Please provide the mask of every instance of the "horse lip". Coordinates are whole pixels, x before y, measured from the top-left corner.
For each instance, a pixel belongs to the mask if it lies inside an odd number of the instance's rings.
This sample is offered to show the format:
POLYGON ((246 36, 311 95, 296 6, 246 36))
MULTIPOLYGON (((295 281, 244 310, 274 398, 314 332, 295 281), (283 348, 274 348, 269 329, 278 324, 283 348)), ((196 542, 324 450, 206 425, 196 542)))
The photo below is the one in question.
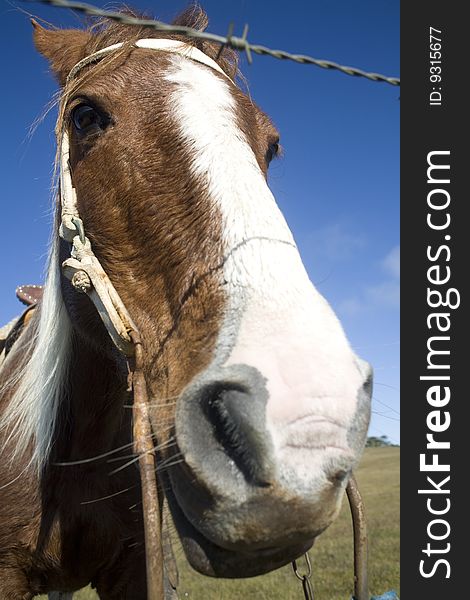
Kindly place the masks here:
POLYGON ((330 417, 320 415, 310 414, 300 416, 296 417, 285 424, 286 427, 290 427, 294 425, 298 426, 300 424, 312 424, 327 423, 341 429, 347 429, 347 427, 342 423, 330 417))
POLYGON ((313 544, 316 534, 312 535, 311 539, 288 547, 276 547, 254 548, 249 551, 245 549, 228 549, 217 544, 205 536, 185 515, 173 491, 168 474, 164 478, 166 482, 166 494, 171 513, 186 555, 192 567, 205 575, 218 577, 241 578, 261 575, 281 567, 296 559, 308 551, 313 544), (196 549, 196 556, 193 555, 196 549))

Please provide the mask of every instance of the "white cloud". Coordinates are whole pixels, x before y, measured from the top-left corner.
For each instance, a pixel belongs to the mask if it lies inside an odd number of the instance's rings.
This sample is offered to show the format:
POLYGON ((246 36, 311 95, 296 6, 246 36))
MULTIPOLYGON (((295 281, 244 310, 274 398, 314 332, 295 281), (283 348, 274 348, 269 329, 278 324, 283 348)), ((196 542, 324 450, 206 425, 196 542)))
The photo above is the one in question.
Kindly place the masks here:
POLYGON ((366 241, 364 236, 348 230, 344 224, 338 223, 334 223, 312 232, 308 236, 307 243, 315 254, 315 256, 321 256, 335 262, 347 260, 352 257, 366 246, 366 241))
POLYGON ((395 246, 385 257, 382 262, 382 266, 385 271, 390 275, 398 279, 400 278, 400 246, 395 246))
POLYGON ((398 281, 394 280, 392 281, 385 281, 373 286, 366 288, 365 293, 370 303, 376 306, 381 306, 395 308, 399 307, 400 303, 400 286, 398 281))
POLYGON ((339 303, 338 310, 341 314, 349 316, 354 316, 361 312, 364 306, 364 302, 355 297, 351 297, 339 303))
POLYGON ((380 262, 382 268, 388 276, 385 280, 380 281, 374 284, 365 286, 362 291, 357 296, 346 299, 339 304, 339 311, 345 315, 352 316, 373 307, 388 308, 398 308, 400 304, 400 247, 395 245, 380 262))

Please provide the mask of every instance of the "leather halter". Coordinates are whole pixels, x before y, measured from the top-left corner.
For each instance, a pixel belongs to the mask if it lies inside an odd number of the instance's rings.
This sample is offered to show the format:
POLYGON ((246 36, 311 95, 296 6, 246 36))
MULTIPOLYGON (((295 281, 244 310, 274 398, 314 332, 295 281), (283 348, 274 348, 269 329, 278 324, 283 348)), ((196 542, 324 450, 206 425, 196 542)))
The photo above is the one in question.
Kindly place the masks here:
MULTIPOLYGON (((160 600, 164 599, 163 582, 163 556, 161 534, 161 515, 158 497, 154 451, 151 426, 149 416, 146 384, 143 372, 143 350, 141 336, 114 286, 93 251, 90 241, 86 236, 84 226, 79 214, 76 191, 73 185, 70 164, 70 147, 66 125, 59 133, 61 222, 59 230, 60 237, 72 244, 71 256, 62 263, 63 272, 77 291, 87 294, 94 304, 114 344, 129 360, 129 390, 133 392, 133 428, 134 452, 138 455, 142 492, 146 556, 147 586, 147 600, 160 600)), ((175 53, 208 66, 217 71, 232 81, 216 62, 198 49, 182 42, 169 39, 139 39, 131 47, 175 53)), ((125 46, 123 42, 108 47, 88 56, 74 66, 67 77, 66 86, 86 66, 95 63, 107 55, 125 46)))

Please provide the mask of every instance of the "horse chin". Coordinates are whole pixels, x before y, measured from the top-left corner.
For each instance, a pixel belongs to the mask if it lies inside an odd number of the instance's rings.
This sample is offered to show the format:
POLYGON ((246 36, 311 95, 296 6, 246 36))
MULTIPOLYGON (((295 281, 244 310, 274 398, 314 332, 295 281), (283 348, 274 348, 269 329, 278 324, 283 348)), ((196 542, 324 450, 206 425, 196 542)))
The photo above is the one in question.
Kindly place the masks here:
POLYGON ((167 497, 174 523, 176 527, 187 559, 193 569, 206 576, 229 578, 241 578, 252 577, 265 574, 288 564, 309 550, 314 543, 314 539, 280 548, 256 548, 252 550, 232 550, 219 546, 207 538, 188 520, 179 506, 174 494, 171 489, 167 491, 167 497))
POLYGON ((205 540, 202 544, 193 538, 184 541, 183 546, 187 558, 193 568, 203 575, 226 578, 244 578, 262 575, 282 567, 296 559, 310 549, 313 542, 299 546, 295 546, 279 549, 275 548, 255 551, 248 553, 236 553, 216 546, 205 540))

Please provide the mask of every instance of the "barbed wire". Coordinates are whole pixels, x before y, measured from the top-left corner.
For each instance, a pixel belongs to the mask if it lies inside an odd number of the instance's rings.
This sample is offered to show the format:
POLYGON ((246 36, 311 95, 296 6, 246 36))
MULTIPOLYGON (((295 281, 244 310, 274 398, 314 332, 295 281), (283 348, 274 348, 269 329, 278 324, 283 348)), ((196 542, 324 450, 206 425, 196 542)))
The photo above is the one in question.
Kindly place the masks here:
POLYGON ((216 42, 245 53, 250 64, 252 60, 252 53, 269 56, 283 60, 290 60, 302 64, 310 64, 321 68, 335 70, 351 76, 362 77, 377 82, 383 82, 395 86, 400 86, 400 78, 384 76, 378 73, 369 72, 353 67, 342 65, 331 61, 318 59, 307 55, 294 54, 281 50, 271 49, 264 46, 250 43, 247 38, 248 28, 246 24, 241 38, 233 35, 233 25, 231 23, 227 36, 222 36, 180 25, 171 25, 154 19, 142 19, 123 13, 101 9, 89 4, 72 0, 25 0, 25 1, 50 5, 60 8, 68 8, 90 16, 103 17, 124 24, 135 25, 152 28, 156 30, 186 36, 190 38, 216 42))

